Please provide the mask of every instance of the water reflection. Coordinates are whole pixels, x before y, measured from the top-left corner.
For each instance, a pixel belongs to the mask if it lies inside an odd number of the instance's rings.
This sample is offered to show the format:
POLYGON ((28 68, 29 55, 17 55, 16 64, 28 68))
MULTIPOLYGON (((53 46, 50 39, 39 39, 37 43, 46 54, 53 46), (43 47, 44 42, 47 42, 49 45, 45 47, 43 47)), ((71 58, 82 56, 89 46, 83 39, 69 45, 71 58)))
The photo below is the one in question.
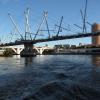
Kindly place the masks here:
POLYGON ((93 86, 95 86, 95 88, 97 87, 98 90, 98 83, 99 85, 100 81, 100 55, 94 55, 90 56, 92 57, 92 64, 96 66, 93 66, 91 73, 92 76, 91 77, 93 86), (96 87, 95 85, 96 85, 97 85, 96 87))
POLYGON ((33 61, 33 57, 25 57, 25 66, 30 65, 31 65, 33 61))
POLYGON ((100 67, 100 55, 93 55, 92 58, 92 63, 95 65, 100 67))
POLYGON ((21 58, 20 55, 14 55, 13 58, 20 59, 21 58))

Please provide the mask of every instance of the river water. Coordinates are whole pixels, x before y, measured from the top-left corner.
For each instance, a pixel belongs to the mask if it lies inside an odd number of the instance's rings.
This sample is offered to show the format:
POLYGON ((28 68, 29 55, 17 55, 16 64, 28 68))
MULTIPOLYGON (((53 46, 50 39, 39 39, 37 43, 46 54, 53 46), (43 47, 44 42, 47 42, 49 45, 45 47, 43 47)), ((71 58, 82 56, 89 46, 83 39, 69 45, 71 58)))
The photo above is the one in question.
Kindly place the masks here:
POLYGON ((88 55, 41 55, 36 57, 30 58, 21 58, 20 56, 6 57, 8 58, 2 57, 0 57, 0 100, 100 100, 100 56, 88 55))

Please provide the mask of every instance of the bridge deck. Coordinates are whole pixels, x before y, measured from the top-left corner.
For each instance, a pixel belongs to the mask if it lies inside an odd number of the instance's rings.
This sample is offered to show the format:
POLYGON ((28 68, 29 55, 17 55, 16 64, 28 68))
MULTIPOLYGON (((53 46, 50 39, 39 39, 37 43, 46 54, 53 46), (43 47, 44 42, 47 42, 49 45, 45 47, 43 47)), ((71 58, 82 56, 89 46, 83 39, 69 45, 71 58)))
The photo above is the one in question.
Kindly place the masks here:
POLYGON ((0 44, 0 46, 9 46, 16 45, 27 44, 31 44, 29 43, 34 44, 42 42, 54 41, 67 39, 71 39, 78 38, 87 37, 100 35, 100 32, 95 32, 93 33, 88 33, 84 34, 80 33, 71 35, 57 36, 52 36, 54 37, 44 39, 30 40, 22 40, 8 43, 2 44, 0 44))

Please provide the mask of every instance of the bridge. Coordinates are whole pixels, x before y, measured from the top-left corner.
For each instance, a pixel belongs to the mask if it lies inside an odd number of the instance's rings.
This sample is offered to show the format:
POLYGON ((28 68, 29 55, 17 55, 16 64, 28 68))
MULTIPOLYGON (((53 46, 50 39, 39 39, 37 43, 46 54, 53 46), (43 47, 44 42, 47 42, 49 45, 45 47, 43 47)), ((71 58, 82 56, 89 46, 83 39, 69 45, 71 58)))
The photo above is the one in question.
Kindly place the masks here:
POLYGON ((54 36, 50 38, 43 39, 29 40, 21 40, 13 42, 8 43, 0 44, 1 48, 3 46, 7 46, 20 45, 25 44, 23 45, 28 44, 33 44, 31 45, 38 43, 44 42, 55 41, 59 40, 63 40, 67 39, 65 40, 77 38, 89 37, 96 36, 100 35, 100 31, 96 31, 98 32, 93 32, 84 34, 80 33, 70 35, 58 36, 54 36))
MULTIPOLYGON (((24 45, 15 45, 17 46, 13 45, 15 46, 6 46, 0 47, 1 48, 0 53, 1 51, 0 55, 1 54, 5 51, 3 50, 9 48, 13 50, 15 54, 20 55, 21 51, 24 49, 24 45)), ((35 52, 40 55, 42 55, 44 51, 49 50, 55 50, 53 49, 55 48, 46 46, 38 47, 33 46, 33 49, 37 51, 35 52)))
MULTIPOLYGON (((44 42, 53 41, 62 40, 67 39, 80 38, 85 37, 96 36, 100 35, 100 34, 99 30, 98 32, 95 32, 83 34, 80 33, 72 35, 60 36, 54 36, 50 38, 44 39, 29 40, 22 40, 9 43, 1 44, 0 43, 0 47, 10 48, 14 49, 12 50, 14 51, 18 54, 21 54, 19 53, 23 50, 26 50, 28 52, 32 51, 33 53, 33 44, 44 42), (12 47, 15 45, 22 45, 22 44, 25 45, 21 48, 22 47, 12 47)), ((39 54, 43 54, 41 53, 45 50, 43 49, 49 49, 46 47, 39 48, 34 47, 35 49, 35 51, 36 49, 39 54)))
MULTIPOLYGON (((24 45, 24 49, 19 48, 18 50, 17 48, 17 52, 16 49, 13 48, 14 52, 15 51, 19 54, 20 52, 21 56, 34 56, 35 54, 34 50, 33 49, 33 45, 38 43, 45 42, 53 41, 69 39, 80 38, 87 37, 91 37, 100 35, 100 31, 99 30, 93 31, 89 33, 87 33, 86 28, 86 17, 85 15, 83 19, 84 21, 83 20, 82 32, 80 33, 75 33, 68 35, 60 35, 60 34, 63 29, 67 31, 70 31, 70 29, 62 27, 63 17, 62 15, 59 25, 56 25, 57 29, 58 27, 57 33, 53 36, 51 36, 50 31, 54 32, 54 30, 50 30, 49 27, 47 19, 48 12, 44 12, 43 15, 42 21, 37 30, 35 34, 30 32, 29 17, 28 19, 29 13, 29 9, 26 9, 25 13, 24 11, 25 15, 25 32, 23 36, 22 34, 18 28, 18 27, 15 22, 12 16, 10 15, 12 14, 8 14, 10 18, 12 23, 13 23, 14 27, 20 36, 20 39, 18 40, 13 41, 15 42, 4 43, 0 44, 0 47, 9 46, 20 45, 24 45), (42 35, 38 33, 41 31, 47 32, 48 37, 46 38, 37 38, 37 36, 42 35), (45 22, 46 29, 45 30, 41 29, 41 28, 44 23, 45 22), (32 39, 32 35, 34 35, 34 36, 32 39)), ((40 51, 41 53, 39 54, 41 54, 43 49, 41 49, 40 51)), ((37 51, 39 52, 38 48, 37 51)), ((93 26, 91 27, 96 27, 94 26, 93 26)))

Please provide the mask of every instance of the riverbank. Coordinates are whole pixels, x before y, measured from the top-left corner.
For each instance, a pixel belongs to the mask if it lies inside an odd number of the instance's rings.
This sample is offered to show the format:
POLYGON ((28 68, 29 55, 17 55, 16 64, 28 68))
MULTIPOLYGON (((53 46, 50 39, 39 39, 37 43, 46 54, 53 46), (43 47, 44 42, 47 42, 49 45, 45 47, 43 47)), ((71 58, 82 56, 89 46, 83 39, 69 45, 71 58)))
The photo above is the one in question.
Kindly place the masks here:
POLYGON ((53 53, 50 55, 100 55, 100 52, 60 52, 58 53, 53 53))

